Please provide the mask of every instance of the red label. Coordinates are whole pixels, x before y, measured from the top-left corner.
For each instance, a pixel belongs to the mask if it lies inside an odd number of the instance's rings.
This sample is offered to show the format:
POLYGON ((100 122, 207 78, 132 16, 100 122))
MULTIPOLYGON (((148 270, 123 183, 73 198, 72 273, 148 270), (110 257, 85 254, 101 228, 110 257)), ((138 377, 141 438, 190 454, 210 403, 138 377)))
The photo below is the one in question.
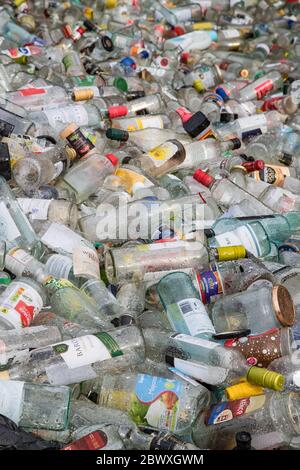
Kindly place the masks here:
POLYGON ((29 326, 33 319, 34 315, 34 307, 32 306, 26 305, 24 301, 20 300, 16 305, 14 308, 20 315, 22 322, 23 326, 27 327, 28 326, 29 326))
POLYGON ((273 81, 271 80, 266 80, 266 81, 257 86, 254 90, 256 94, 258 100, 262 99, 263 97, 273 89, 273 81))
POLYGON ((97 450, 101 449, 106 446, 108 440, 107 439, 107 435, 102 431, 95 431, 81 438, 62 448, 61 450, 97 450))
POLYGON ((41 94, 45 94, 46 92, 46 90, 42 88, 26 88, 28 89, 19 90, 19 94, 21 94, 23 96, 27 96, 41 94))
POLYGON ((224 402, 213 406, 207 411, 205 418, 205 425, 218 425, 231 420, 239 417, 245 414, 251 413, 263 407, 266 399, 265 395, 261 395, 242 399, 224 402))

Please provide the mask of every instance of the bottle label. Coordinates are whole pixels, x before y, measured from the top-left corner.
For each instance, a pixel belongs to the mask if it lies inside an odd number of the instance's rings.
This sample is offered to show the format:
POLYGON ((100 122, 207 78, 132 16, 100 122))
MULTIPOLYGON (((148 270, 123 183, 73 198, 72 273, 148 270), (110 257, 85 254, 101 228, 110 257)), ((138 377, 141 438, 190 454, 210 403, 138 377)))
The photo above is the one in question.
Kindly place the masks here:
POLYGON ((80 157, 84 156, 94 148, 94 146, 92 142, 87 138, 85 136, 82 131, 78 128, 67 137, 66 139, 70 145, 76 152, 80 157))
POLYGON ((16 328, 20 328, 29 326, 35 316, 43 307, 43 300, 36 290, 24 283, 15 281, 6 288, 1 297, 0 302, 0 315, 9 322, 16 328))
POLYGON ((54 251, 58 250, 62 250, 66 252, 71 254, 75 247, 82 246, 86 246, 90 245, 90 243, 72 230, 65 226, 61 224, 56 223, 52 223, 41 239, 43 243, 54 251))
POLYGON ((58 123, 65 123, 67 124, 71 122, 75 122, 79 126, 88 126, 88 113, 83 105, 73 105, 64 107, 49 109, 45 109, 44 112, 46 116, 51 127, 56 127, 58 123))
POLYGON ((289 168, 284 166, 271 165, 267 164, 266 164, 264 169, 257 171, 253 172, 253 176, 257 181, 261 181, 280 187, 282 187, 286 176, 290 176, 291 173, 289 168))
POLYGON ((236 29, 228 29, 226 30, 222 30, 222 32, 225 38, 228 39, 236 38, 240 37, 240 32, 236 29))
POLYGON ((76 86, 81 87, 88 87, 93 86, 94 82, 95 82, 96 76, 87 76, 83 78, 81 77, 72 77, 72 79, 76 86))
POLYGON ((183 334, 178 334, 176 333, 170 337, 171 347, 174 345, 181 351, 182 358, 191 360, 192 361, 196 361, 203 362, 203 355, 205 355, 215 348, 221 344, 216 342, 215 342, 204 339, 183 334))
POLYGON ((103 432, 103 431, 99 430, 91 433, 69 444, 61 449, 62 450, 97 450, 105 448, 106 445, 108 441, 107 435, 103 432))
POLYGON ((36 95, 47 94, 47 87, 43 88, 26 88, 18 91, 17 93, 23 97, 36 95))
POLYGON ((265 395, 261 395, 259 396, 254 396, 247 398, 225 402, 223 402, 210 408, 207 413, 205 419, 205 425, 216 425, 239 417, 245 414, 251 413, 263 407, 266 399, 265 395))
POLYGON ((21 249, 15 249, 13 252, 13 250, 9 252, 9 256, 13 257, 15 259, 24 266, 32 260, 32 256, 28 253, 25 251, 21 249))
POLYGON ((6 205, 3 201, 1 202, 0 203, 0 235, 2 239, 8 240, 12 241, 21 236, 21 234, 10 213, 6 206, 6 205))
POLYGON ((164 129, 163 119, 159 116, 149 116, 139 117, 126 119, 122 119, 114 121, 112 121, 114 127, 129 131, 130 132, 148 128, 157 128, 164 129))
POLYGON ((176 380, 172 380, 143 374, 138 374, 135 390, 135 394, 132 399, 130 412, 129 413, 132 420, 140 425, 163 429, 167 429, 174 432, 176 428, 178 417, 181 411, 181 397, 184 392, 184 385, 180 382, 176 380))
POLYGON ((149 151, 148 154, 151 160, 156 167, 159 167, 163 165, 163 164, 174 156, 175 156, 178 151, 178 150, 177 146, 173 143, 169 141, 149 151))
POLYGON ((51 203, 51 200, 41 199, 19 198, 17 200, 22 210, 25 214, 30 216, 32 220, 47 220, 49 207, 51 203))
POLYGON ((154 184, 148 179, 145 176, 125 168, 120 168, 116 170, 115 174, 121 178, 122 182, 122 183, 125 187, 126 191, 130 194, 134 194, 135 190, 135 187, 139 187, 148 188, 154 186, 154 184))
MULTIPOLYGON (((190 335, 194 336, 206 332, 213 334, 215 330, 211 322, 207 312, 203 304, 199 299, 195 298, 189 298, 182 300, 176 304, 187 327, 190 335)), ((171 316, 170 320, 174 326, 176 326, 175 331, 180 331, 177 327, 181 321, 180 317, 175 319, 175 315, 173 315, 173 309, 171 309, 170 316, 171 316)))
POLYGON ((18 424, 21 416, 21 412, 23 400, 24 386, 24 382, 18 381, 4 381, 2 380, 0 384, 0 404, 1 414, 11 419, 14 423, 18 424))
POLYGON ((204 303, 210 303, 210 297, 223 293, 223 289, 222 284, 219 273, 216 271, 203 271, 205 272, 197 273, 197 277, 201 294, 202 294, 202 299, 204 303))
POLYGON ((281 330, 276 328, 263 333, 263 334, 246 337, 236 338, 225 341, 224 346, 234 348, 240 351, 247 361, 249 365, 266 367, 274 360, 282 356, 281 345, 281 330))
POLYGON ((99 260, 96 250, 91 248, 85 247, 76 247, 73 251, 73 271, 75 276, 82 276, 90 278, 100 279, 100 275, 99 260))
POLYGON ((70 272, 72 268, 72 261, 69 257, 61 255, 53 255, 47 260, 46 265, 46 271, 50 274, 55 277, 68 279, 70 272))
POLYGON ((51 278, 46 281, 44 285, 47 287, 52 286, 56 289, 63 289, 66 287, 70 287, 74 288, 74 286, 71 282, 66 279, 56 279, 51 277, 51 278))
POLYGON ((247 251, 251 252, 253 255, 258 257, 261 256, 261 249, 256 235, 250 225, 246 225, 236 229, 232 231, 225 232, 216 236, 215 239, 219 246, 226 246, 243 245, 247 251))
POLYGON ((264 82, 260 84, 256 87, 254 89, 255 92, 258 100, 260 100, 273 89, 273 81, 271 80, 265 80, 264 82))
POLYGON ((188 361, 178 358, 174 358, 174 364, 175 368, 184 373, 204 383, 213 385, 217 385, 225 382, 226 378, 227 378, 228 370, 224 368, 208 366, 199 362, 194 362, 188 361))
POLYGON ((103 361, 123 354, 114 338, 107 333, 103 332, 94 335, 86 335, 66 341, 62 343, 58 343, 52 346, 54 352, 62 357, 68 368, 72 369, 92 364, 96 362, 103 361))

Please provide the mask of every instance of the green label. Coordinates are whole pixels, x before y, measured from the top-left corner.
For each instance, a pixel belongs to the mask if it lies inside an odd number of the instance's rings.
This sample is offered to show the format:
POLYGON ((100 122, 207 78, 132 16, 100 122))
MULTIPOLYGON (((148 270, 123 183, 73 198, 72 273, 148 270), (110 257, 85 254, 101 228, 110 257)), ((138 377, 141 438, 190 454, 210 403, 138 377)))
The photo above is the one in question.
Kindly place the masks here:
POLYGON ((97 77, 91 76, 87 76, 83 77, 73 77, 72 79, 74 82, 76 86, 82 87, 94 85, 95 79, 97 77))
POLYGON ((112 336, 105 332, 101 332, 94 335, 95 336, 103 343, 109 352, 111 356, 111 357, 115 357, 123 355, 123 353, 119 348, 119 346, 112 336))

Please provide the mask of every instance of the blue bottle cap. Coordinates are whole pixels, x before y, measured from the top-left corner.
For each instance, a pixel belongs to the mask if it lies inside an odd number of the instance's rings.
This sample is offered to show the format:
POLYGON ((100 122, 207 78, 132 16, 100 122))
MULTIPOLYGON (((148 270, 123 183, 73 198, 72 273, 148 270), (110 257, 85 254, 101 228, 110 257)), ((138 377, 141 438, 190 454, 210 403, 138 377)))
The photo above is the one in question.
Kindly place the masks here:
POLYGON ((121 65, 125 67, 130 67, 132 68, 136 66, 136 64, 134 60, 130 57, 124 57, 120 62, 121 65))
POLYGON ((228 95, 222 87, 217 87, 215 91, 218 95, 222 97, 224 101, 228 101, 229 100, 229 96, 228 95))

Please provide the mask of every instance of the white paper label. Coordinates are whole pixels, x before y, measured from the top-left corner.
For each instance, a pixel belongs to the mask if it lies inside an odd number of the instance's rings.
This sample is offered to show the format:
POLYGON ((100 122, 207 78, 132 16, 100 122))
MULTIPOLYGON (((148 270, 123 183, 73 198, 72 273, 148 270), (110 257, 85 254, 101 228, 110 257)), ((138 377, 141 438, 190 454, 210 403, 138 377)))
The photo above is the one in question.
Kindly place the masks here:
POLYGON ((10 419, 18 425, 20 419, 21 413, 21 409, 23 400, 23 396, 24 382, 18 381, 10 381, 0 380, 0 409, 2 414, 10 419))
POLYGON ((113 126, 121 129, 126 130, 129 132, 135 131, 147 128, 158 128, 162 129, 164 126, 162 118, 159 116, 155 116, 148 115, 150 116, 136 117, 129 118, 114 120, 112 122, 113 126))
POLYGON ((148 155, 153 163, 156 167, 160 167, 161 166, 175 155, 178 151, 178 150, 177 146, 173 143, 169 141, 157 147, 156 147, 148 152, 148 155))
POLYGON ((30 215, 33 220, 47 220, 48 214, 48 210, 51 203, 51 200, 41 199, 19 198, 17 200, 21 208, 26 215, 30 215))
POLYGON ((86 247, 76 247, 73 251, 73 271, 75 276, 84 276, 89 278, 93 278, 100 279, 99 260, 96 250, 86 247))
POLYGON ((222 30, 222 32, 225 38, 227 39, 239 37, 240 35, 239 31, 235 29, 229 29, 227 30, 222 30))
POLYGON ((112 357, 106 346, 94 335, 86 335, 80 337, 52 345, 52 347, 59 346, 62 350, 66 348, 68 349, 64 352, 60 353, 61 356, 69 368, 71 369, 89 365, 99 361, 103 361, 112 357))
MULTIPOLYGON (((188 367, 186 372, 185 367, 182 367, 182 370, 180 370, 180 363, 178 369, 176 364, 176 366, 177 367, 168 367, 168 368, 170 371, 184 380, 190 383, 194 386, 199 386, 199 384, 198 382, 194 380, 188 375, 190 370, 188 370, 188 367)), ((175 365, 177 360, 177 359, 174 359, 174 360, 175 365)), ((188 362, 186 361, 181 361, 184 362, 188 362)), ((191 374, 190 374, 190 375, 194 376, 191 374)))
POLYGON ((83 105, 73 105, 67 106, 62 108, 58 107, 50 109, 45 109, 44 112, 48 120, 50 126, 55 128, 58 123, 66 123, 75 122, 79 126, 88 126, 88 113, 83 105))
POLYGON ((185 322, 188 328, 191 335, 194 336, 204 332, 215 333, 215 330, 211 322, 204 305, 199 299, 195 298, 187 298, 177 303, 178 306, 183 316, 185 322))
POLYGON ((53 255, 47 260, 46 265, 46 269, 48 273, 55 277, 59 278, 68 279, 70 272, 72 268, 72 260, 66 256, 56 254, 58 255, 53 255))
POLYGON ((89 244, 85 239, 70 229, 63 225, 56 223, 52 223, 44 235, 42 236, 41 241, 47 246, 55 251, 58 250, 62 250, 68 253, 72 254, 75 247, 81 246, 85 246, 89 244))
POLYGON ((6 240, 12 241, 21 236, 21 234, 11 215, 4 202, 0 202, 0 237, 5 239, 6 240))
POLYGON ((267 120, 264 114, 262 112, 261 114, 250 116, 248 116, 244 118, 240 118, 238 121, 240 125, 241 131, 244 132, 256 129, 260 129, 263 133, 267 132, 267 120))
POLYGON ((5 343, 1 338, 0 341, 0 365, 4 365, 7 364, 7 363, 6 344, 5 343))
POLYGON ((25 251, 21 249, 16 249, 16 250, 9 253, 9 256, 13 257, 15 259, 25 266, 28 262, 32 260, 32 256, 28 253, 25 251))
POLYGON ((174 364, 177 369, 190 376, 205 383, 213 385, 217 385, 223 383, 226 379, 228 373, 227 369, 219 367, 214 367, 203 364, 199 362, 193 362, 180 359, 174 357, 174 364))
POLYGON ((232 231, 225 232, 216 236, 215 238, 219 246, 228 246, 243 245, 247 251, 251 252, 254 256, 260 256, 261 254, 260 246, 255 233, 249 224, 238 228, 232 231))
POLYGON ((20 328, 29 326, 33 319, 43 306, 43 300, 37 291, 27 284, 15 281, 7 287, 0 297, 0 316, 9 322, 16 328, 20 328))

